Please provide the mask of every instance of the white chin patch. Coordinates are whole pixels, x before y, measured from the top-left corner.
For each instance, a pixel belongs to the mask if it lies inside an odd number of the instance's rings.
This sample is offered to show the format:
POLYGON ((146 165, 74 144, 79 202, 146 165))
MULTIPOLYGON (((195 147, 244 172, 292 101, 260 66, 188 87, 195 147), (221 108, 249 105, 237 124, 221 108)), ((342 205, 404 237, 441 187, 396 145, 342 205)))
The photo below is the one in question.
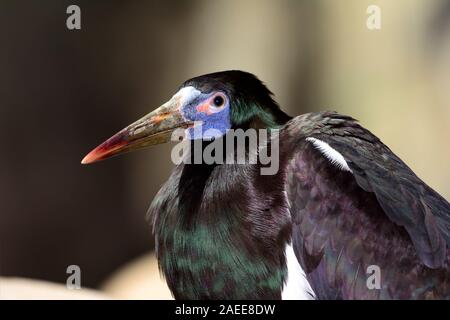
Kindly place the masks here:
POLYGON ((177 92, 172 98, 173 99, 179 99, 180 106, 184 106, 187 102, 188 103, 192 101, 201 94, 201 91, 200 91, 192 86, 186 86, 188 87, 184 87, 177 92))
POLYGON ((340 169, 346 171, 352 172, 343 156, 338 151, 334 149, 327 143, 318 139, 311 137, 309 137, 305 139, 314 145, 315 149, 316 148, 334 165, 338 167, 340 169))
POLYGON ((284 285, 282 292, 282 300, 311 300, 315 299, 314 293, 307 279, 304 271, 300 265, 294 252, 292 245, 288 244, 285 249, 285 253, 287 266, 287 278, 284 285))

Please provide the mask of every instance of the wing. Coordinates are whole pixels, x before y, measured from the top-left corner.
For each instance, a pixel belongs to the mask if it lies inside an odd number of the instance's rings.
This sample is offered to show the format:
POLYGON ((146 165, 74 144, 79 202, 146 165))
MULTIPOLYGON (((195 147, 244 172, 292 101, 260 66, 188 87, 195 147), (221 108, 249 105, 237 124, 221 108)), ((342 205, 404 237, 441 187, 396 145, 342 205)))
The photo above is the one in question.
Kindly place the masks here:
POLYGON ((352 118, 329 112, 299 116, 288 123, 281 136, 283 157, 289 159, 286 165, 286 186, 293 225, 293 240, 294 250, 318 298, 417 298, 444 297, 450 295, 450 275, 448 261, 450 238, 450 204, 424 183, 395 154, 370 132, 362 127, 352 118), (381 271, 381 289, 372 289, 378 283, 369 283, 372 270, 381 271))

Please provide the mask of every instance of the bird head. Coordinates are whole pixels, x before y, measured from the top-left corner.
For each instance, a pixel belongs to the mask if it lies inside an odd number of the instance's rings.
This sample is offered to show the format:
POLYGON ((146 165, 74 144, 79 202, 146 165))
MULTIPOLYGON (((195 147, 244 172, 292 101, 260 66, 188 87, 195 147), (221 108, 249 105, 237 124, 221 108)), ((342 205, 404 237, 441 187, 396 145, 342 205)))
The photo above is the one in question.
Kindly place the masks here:
POLYGON ((230 129, 269 128, 275 128, 283 125, 291 118, 283 112, 272 98, 272 94, 262 82, 253 74, 241 71, 224 71, 196 77, 186 81, 169 101, 119 132, 101 144, 93 150, 82 160, 83 164, 91 163, 127 152, 170 141, 175 130, 184 130, 186 139, 194 140, 198 139, 209 140, 225 135, 230 129))

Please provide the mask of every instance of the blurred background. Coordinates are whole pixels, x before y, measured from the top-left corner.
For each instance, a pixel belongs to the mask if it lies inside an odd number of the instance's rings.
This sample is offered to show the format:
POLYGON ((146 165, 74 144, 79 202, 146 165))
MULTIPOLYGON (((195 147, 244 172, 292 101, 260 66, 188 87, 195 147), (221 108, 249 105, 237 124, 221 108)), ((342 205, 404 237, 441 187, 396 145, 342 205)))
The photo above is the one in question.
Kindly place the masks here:
MULTIPOLYGON (((450 199, 450 0, 307 0, 262 0, 66 1, 60 0, 44 1, 1 0, 0 6, 0 134, 2 145, 0 161, 0 297, 12 292, 11 282, 16 276, 65 283, 68 265, 79 265, 82 271, 82 287, 100 289, 102 294, 120 298, 169 298, 170 294, 159 276, 152 252, 154 240, 145 213, 154 196, 171 171, 170 145, 161 146, 89 166, 81 166, 80 161, 87 152, 113 134, 167 100, 184 80, 201 74, 228 69, 241 69, 254 73, 267 84, 282 107, 292 115, 328 109, 351 115, 377 135, 426 182, 446 198, 450 199), (71 3, 81 7, 81 30, 68 30, 66 9, 71 3), (378 5, 381 10, 381 30, 369 30, 366 25, 368 5, 378 5)), ((27 281, 21 282, 15 294, 27 289, 27 281)))

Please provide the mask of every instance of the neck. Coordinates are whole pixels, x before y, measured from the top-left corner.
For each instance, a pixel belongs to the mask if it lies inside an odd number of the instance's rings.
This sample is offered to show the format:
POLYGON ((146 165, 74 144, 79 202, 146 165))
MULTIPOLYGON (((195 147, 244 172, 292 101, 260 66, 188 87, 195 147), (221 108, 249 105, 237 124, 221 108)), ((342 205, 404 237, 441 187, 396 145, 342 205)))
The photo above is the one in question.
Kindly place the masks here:
POLYGON ((155 222, 155 229, 160 266, 175 297, 187 299, 275 299, 280 298, 286 270, 284 252, 284 248, 289 236, 289 222, 284 195, 282 191, 282 179, 278 176, 269 176, 263 179, 253 175, 260 175, 256 165, 231 165, 186 164, 178 167, 168 182, 177 181, 177 190, 169 190, 167 185, 161 190, 150 209, 156 217, 155 222), (269 230, 262 230, 260 226, 271 226, 269 230), (177 203, 169 208, 168 203, 177 203), (252 183, 259 179, 258 183, 252 183))
POLYGON ((291 117, 280 109, 276 102, 269 97, 263 100, 265 101, 246 103, 237 100, 236 107, 232 110, 233 128, 240 128, 245 130, 250 128, 257 129, 273 129, 280 128, 293 118, 291 117))

